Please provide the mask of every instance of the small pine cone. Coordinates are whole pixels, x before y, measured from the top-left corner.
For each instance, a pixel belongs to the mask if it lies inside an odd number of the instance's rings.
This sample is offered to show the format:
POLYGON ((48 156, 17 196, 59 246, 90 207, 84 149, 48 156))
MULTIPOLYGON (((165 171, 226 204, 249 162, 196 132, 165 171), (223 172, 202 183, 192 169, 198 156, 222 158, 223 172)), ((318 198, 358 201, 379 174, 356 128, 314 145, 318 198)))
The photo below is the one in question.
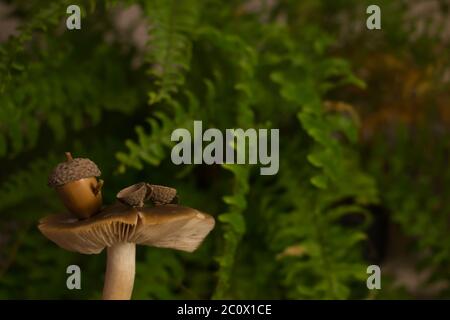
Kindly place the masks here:
POLYGON ((176 189, 164 186, 156 185, 152 185, 148 184, 148 187, 151 191, 149 198, 154 204, 155 205, 163 205, 171 203, 176 203, 178 200, 177 193, 176 189))

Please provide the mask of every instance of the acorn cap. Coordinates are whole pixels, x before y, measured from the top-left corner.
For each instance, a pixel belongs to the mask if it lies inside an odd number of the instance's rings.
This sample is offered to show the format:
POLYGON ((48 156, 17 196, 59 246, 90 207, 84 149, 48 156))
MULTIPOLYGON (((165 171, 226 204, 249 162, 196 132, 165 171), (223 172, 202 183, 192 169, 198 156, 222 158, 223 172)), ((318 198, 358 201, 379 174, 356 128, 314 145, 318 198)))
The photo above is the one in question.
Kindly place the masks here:
POLYGON ((150 200, 152 204, 157 205, 164 205, 177 202, 177 190, 173 188, 159 185, 153 185, 143 182, 141 182, 130 186, 123 189, 117 193, 116 198, 121 202, 130 206, 136 207, 140 207, 144 206, 145 201, 150 200))
POLYGON ((116 198, 121 202, 130 206, 135 207, 143 207, 145 201, 149 198, 151 191, 146 183, 142 182, 130 186, 123 189, 117 193, 116 198))
POLYGON ((212 216, 191 208, 171 204, 163 206, 138 208, 131 207, 120 202, 116 203, 102 210, 98 215, 85 220, 77 220, 67 214, 46 217, 39 222, 39 230, 49 239, 64 249, 85 254, 98 254, 105 248, 120 242, 127 242, 157 247, 170 248, 190 252, 194 251, 198 247, 209 232, 213 229, 215 222, 212 216))
POLYGON ((51 187, 56 187, 74 181, 86 178, 93 177, 99 177, 102 173, 94 162, 86 158, 75 158, 73 159, 70 153, 66 153, 67 161, 58 164, 49 176, 48 181, 48 185, 51 187))
POLYGON ((147 184, 147 187, 152 191, 149 194, 148 198, 156 205, 163 205, 167 204, 172 203, 177 200, 177 190, 173 188, 165 186, 147 184))

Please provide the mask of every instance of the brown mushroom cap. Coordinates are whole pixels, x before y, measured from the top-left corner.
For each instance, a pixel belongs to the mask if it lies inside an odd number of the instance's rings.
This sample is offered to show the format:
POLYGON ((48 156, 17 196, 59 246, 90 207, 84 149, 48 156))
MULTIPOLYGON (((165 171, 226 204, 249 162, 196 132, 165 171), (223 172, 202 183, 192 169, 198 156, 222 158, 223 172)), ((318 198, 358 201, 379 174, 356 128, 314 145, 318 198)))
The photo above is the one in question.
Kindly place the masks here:
POLYGON ((38 228, 49 239, 64 249, 85 254, 98 254, 105 248, 120 242, 127 242, 158 247, 171 248, 191 252, 197 248, 209 232, 213 229, 215 222, 213 217, 194 209, 171 204, 163 206, 153 207, 134 208, 118 202, 102 210, 99 214, 85 220, 78 220, 67 214, 50 216, 40 220, 38 228))
POLYGON ((94 162, 86 158, 75 158, 64 162, 59 163, 54 169, 49 176, 48 180, 48 184, 50 187, 54 187, 58 186, 74 181, 86 178, 93 177, 99 177, 102 173, 94 162))

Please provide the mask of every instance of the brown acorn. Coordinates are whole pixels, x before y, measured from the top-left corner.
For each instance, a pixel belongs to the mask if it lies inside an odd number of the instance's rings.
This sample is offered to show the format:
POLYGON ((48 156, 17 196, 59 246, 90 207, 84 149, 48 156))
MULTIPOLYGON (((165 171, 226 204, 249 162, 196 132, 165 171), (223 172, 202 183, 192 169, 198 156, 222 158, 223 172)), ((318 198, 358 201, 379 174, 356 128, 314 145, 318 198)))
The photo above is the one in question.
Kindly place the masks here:
POLYGON ((82 158, 72 158, 72 154, 66 151, 66 156, 67 160, 57 165, 49 176, 48 185, 56 190, 67 209, 73 214, 81 219, 86 219, 99 212, 102 206, 102 198, 101 189, 104 181, 96 179, 102 174, 95 163, 88 159, 82 158))

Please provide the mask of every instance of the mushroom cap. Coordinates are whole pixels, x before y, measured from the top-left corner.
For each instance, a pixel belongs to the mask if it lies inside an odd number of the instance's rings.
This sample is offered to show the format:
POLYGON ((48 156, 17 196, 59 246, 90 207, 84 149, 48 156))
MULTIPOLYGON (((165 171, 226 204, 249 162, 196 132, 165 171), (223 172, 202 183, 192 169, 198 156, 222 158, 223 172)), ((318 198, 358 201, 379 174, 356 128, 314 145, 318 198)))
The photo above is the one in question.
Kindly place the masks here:
POLYGON ((86 158, 75 158, 75 159, 59 163, 54 169, 49 176, 48 181, 48 185, 51 187, 56 187, 67 183, 85 178, 94 177, 99 177, 102 173, 94 162, 86 158))
POLYGON ((54 215, 41 219, 38 226, 39 230, 49 239, 64 249, 85 254, 99 254, 105 247, 109 247, 119 242, 128 242, 157 247, 170 248, 190 252, 194 251, 213 228, 215 224, 214 218, 195 209, 171 204, 163 206, 136 208, 117 202, 107 207, 98 214, 88 219, 78 220, 69 214, 54 215))

